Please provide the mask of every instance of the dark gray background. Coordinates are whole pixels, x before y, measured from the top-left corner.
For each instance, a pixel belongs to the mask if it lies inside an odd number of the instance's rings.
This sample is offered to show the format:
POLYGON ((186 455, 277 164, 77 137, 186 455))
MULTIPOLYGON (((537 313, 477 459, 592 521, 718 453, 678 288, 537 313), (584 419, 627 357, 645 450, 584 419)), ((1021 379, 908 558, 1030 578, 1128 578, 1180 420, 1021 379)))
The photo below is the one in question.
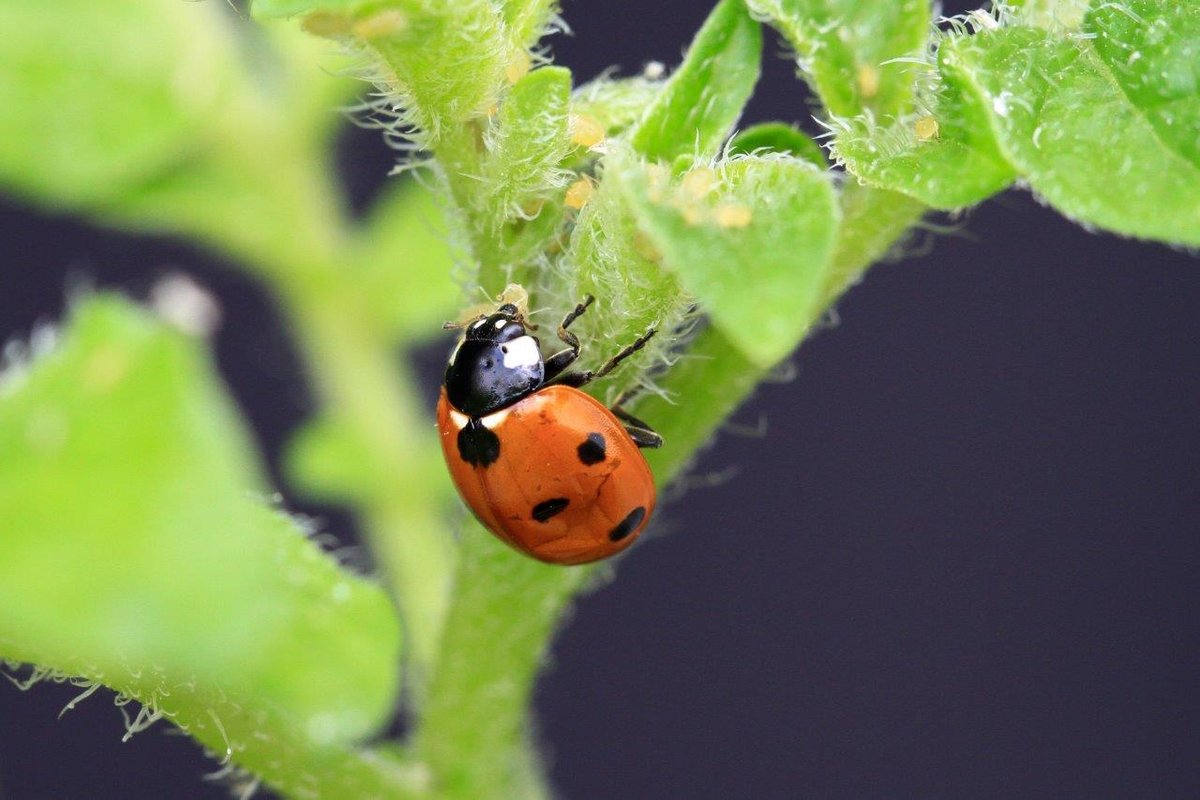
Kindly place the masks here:
MULTIPOLYGON (((1165 247, 1088 234, 1021 193, 990 200, 942 234, 919 237, 912 258, 876 269, 838 305, 838 322, 809 340, 794 357, 795 378, 764 387, 699 462, 695 474, 728 480, 688 491, 663 509, 656 534, 622 563, 617 581, 582 600, 558 640, 536 697, 539 725, 554 782, 567 798, 1200 797, 1200 716, 1197 578, 1200 573, 1197 343, 1200 339, 1200 261, 1165 247)), ((312 408, 301 368, 265 294, 207 253, 168 242, 106 233, 69 218, 41 216, 0 205, 0 337, 22 335, 36 321, 58 317, 67 283, 80 280, 141 294, 167 268, 185 268, 220 295, 227 319, 216 344, 221 367, 274 463, 282 440, 312 408)), ((14 800, 97 797, 216 798, 226 791, 199 778, 213 768, 190 742, 159 726, 122 745, 120 715, 102 695, 55 722, 73 687, 40 687, 24 695, 0 682, 0 796, 14 800)), ((569 3, 565 12, 576 36, 553 38, 554 51, 582 80, 615 63, 634 73, 649 59, 673 63, 709 7, 702 1, 569 3)), ((747 121, 781 117, 811 127, 804 94, 771 36, 764 80, 747 121)), ((371 133, 351 132, 342 143, 344 173, 360 203, 380 184, 391 158, 371 133)), ((293 506, 319 514, 343 540, 354 540, 347 515, 293 498, 293 506)), ((419 359, 431 384, 438 378, 440 350, 419 359)))

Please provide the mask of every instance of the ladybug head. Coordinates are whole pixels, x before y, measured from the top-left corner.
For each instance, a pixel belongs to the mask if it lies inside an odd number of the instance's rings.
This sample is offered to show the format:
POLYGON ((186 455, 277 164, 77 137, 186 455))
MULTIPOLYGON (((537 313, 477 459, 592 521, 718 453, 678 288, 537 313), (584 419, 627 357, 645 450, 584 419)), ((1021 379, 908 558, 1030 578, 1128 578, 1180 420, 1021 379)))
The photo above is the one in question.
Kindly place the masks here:
POLYGON ((540 386, 544 377, 544 365, 537 338, 528 333, 529 327, 514 304, 505 303, 490 315, 482 316, 466 325, 461 338, 451 355, 445 375, 444 384, 450 404, 470 417, 481 417, 519 400, 540 386))

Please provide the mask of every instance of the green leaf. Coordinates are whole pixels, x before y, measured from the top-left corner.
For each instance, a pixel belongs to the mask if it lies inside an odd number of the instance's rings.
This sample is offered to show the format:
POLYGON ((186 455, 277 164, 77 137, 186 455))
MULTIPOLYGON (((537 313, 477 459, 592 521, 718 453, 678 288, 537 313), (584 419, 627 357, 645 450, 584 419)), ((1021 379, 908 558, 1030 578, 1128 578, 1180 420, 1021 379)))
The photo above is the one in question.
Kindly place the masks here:
POLYGON ((778 29, 798 53, 801 66, 828 111, 836 116, 853 116, 868 108, 878 115, 889 115, 906 111, 912 92, 911 67, 891 60, 915 56, 924 50, 930 27, 930 4, 925 0, 747 0, 751 10, 778 29))
POLYGON ((510 40, 519 47, 526 48, 533 46, 546 30, 558 8, 558 0, 502 0, 501 6, 504 20, 508 28, 510 40))
POLYGON ((87 0, 64 0, 50 4, 0 0, 0 30, 5 32, 0 59, 0 182, 32 200, 55 204, 94 204, 120 196, 128 187, 188 159, 214 124, 229 117, 237 64, 226 10, 217 3, 171 4, 118 0, 98 4, 87 0))
POLYGON ((1001 154, 990 125, 990 112, 970 89, 967 78, 939 57, 940 71, 928 75, 933 84, 920 101, 923 110, 882 124, 872 115, 831 121, 837 134, 833 150, 836 160, 857 176, 877 188, 902 192, 934 208, 955 209, 977 203, 1007 187, 1016 177, 1016 171, 1001 154))
POLYGON ((755 363, 768 367, 790 354, 808 329, 811 311, 818 303, 835 242, 838 219, 837 199, 828 176, 808 163, 788 157, 743 157, 719 164, 715 170, 701 166, 673 182, 662 168, 644 168, 629 160, 607 170, 605 180, 617 180, 638 215, 639 225, 662 256, 665 266, 679 275, 685 288, 700 301, 717 327, 755 363))
POLYGON ((758 80, 761 51, 761 34, 758 24, 751 20, 741 0, 721 0, 694 39, 682 63, 630 134, 630 140, 637 151, 650 158, 671 161, 682 155, 708 157, 716 155, 738 119, 758 80))
MULTIPOLYGON (((445 137, 455 136, 464 124, 484 118, 495 103, 516 58, 528 64, 527 56, 517 54, 506 39, 503 24, 489 0, 457 0, 451 4, 434 0, 388 0, 384 2, 360 3, 344 15, 326 13, 320 24, 331 26, 369 49, 387 65, 378 78, 402 101, 408 117, 420 127, 427 146, 434 147, 445 137)), ((314 5, 321 10, 345 9, 345 2, 314 5)))
POLYGON ((1088 0, 1007 0, 1006 9, 1016 23, 1035 26, 1058 31, 1072 31, 1078 29, 1088 7, 1088 0))
POLYGON ((484 204, 477 216, 477 224, 483 225, 482 236, 490 240, 507 240, 504 256, 510 263, 519 263, 534 252, 540 252, 542 241, 536 240, 511 253, 512 245, 528 222, 544 214, 558 220, 553 208, 543 208, 566 184, 566 174, 559 166, 572 148, 568 133, 568 114, 571 83, 571 71, 560 67, 546 67, 527 74, 513 86, 486 138, 487 153, 481 190, 476 196, 484 204))
MULTIPOLYGON (((617 352, 650 327, 672 331, 684 317, 693 301, 681 289, 677 275, 662 266, 662 255, 638 226, 638 215, 624 191, 621 173, 629 171, 637 161, 623 142, 612 142, 603 164, 600 183, 579 214, 571 236, 566 262, 571 268, 567 289, 557 299, 561 309, 589 293, 598 300, 576 324, 581 340, 590 343, 585 357, 600 363, 609 354, 617 352)), ((635 356, 635 363, 651 364, 669 343, 666 336, 653 339, 644 352, 635 356)), ((630 366, 613 373, 625 386, 634 382, 630 366)))
POLYGON ((1084 24, 1085 31, 1094 35, 1092 44, 1129 101, 1151 125, 1158 141, 1200 168, 1200 64, 1200 4, 1165 0, 1135 0, 1124 4, 1101 3, 1089 14, 1084 24))
POLYGON ((665 82, 639 76, 622 79, 597 78, 576 89, 572 98, 572 111, 597 123, 603 128, 608 136, 616 135, 636 123, 654 102, 665 86, 665 82))
POLYGON ((767 153, 780 153, 790 155, 809 162, 821 169, 827 168, 828 164, 821 148, 803 132, 795 127, 781 122, 760 123, 736 134, 730 144, 728 155, 761 155, 767 153))
MULTIPOLYGON (((364 736, 386 720, 395 699, 399 633, 394 607, 378 586, 345 572, 308 540, 294 522, 253 495, 264 492, 249 442, 195 342, 114 298, 97 297, 77 309, 66 341, 24 374, 10 374, 0 397, 0 510, 5 520, 4 548, 0 552, 0 655, 109 684, 173 715, 184 725, 199 724, 215 736, 209 713, 217 697, 296 731, 290 741, 319 749, 364 736)), ((252 740, 255 730, 235 729, 225 720, 231 743, 252 740)))
MULTIPOLYGON (((1039 29, 1010 28, 949 40, 942 48, 942 62, 964 72, 988 115, 1001 151, 1035 190, 1064 215, 1126 235, 1200 246, 1200 168, 1164 142, 1163 134, 1117 85, 1109 69, 1087 41, 1064 40, 1039 29)), ((1173 144, 1195 133, 1160 120, 1173 144)))

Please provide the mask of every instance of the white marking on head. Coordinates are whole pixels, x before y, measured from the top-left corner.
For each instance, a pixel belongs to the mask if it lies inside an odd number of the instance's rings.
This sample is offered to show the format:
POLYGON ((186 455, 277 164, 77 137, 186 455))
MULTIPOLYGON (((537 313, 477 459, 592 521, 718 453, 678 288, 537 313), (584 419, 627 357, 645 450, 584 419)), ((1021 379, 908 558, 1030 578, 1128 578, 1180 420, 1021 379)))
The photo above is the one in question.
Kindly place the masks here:
POLYGON ((458 356, 460 350, 464 340, 460 338, 456 344, 449 358, 449 364, 454 365, 458 356))
POLYGON ((498 330, 503 328, 507 324, 507 320, 503 319, 497 319, 493 326, 498 330))
POLYGON ((468 416, 454 409, 450 409, 450 415, 453 425, 460 430, 468 424, 469 420, 468 416))
POLYGON ((542 358, 536 340, 531 336, 526 335, 517 338, 502 345, 504 368, 515 368, 535 365, 542 358))
POLYGON ((480 419, 481 423, 489 430, 493 430, 501 424, 507 417, 511 409, 506 408, 489 415, 485 416, 480 419))
POLYGON ((484 319, 480 319, 471 325, 470 327, 472 330, 476 330, 482 327, 486 320, 484 319))

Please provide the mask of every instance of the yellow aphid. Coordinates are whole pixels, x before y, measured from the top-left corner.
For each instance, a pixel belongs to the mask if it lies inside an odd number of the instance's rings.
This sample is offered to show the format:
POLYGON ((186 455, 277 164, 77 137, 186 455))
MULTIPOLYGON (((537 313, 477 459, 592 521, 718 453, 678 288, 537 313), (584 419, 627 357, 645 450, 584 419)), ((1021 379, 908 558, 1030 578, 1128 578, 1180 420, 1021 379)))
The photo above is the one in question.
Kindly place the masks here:
POLYGON ((662 202, 664 193, 670 179, 670 174, 665 168, 655 163, 647 168, 648 197, 653 202, 662 202))
POLYGON ((519 49, 513 56, 507 65, 505 71, 506 79, 510 85, 514 85, 531 70, 532 63, 529 54, 523 49, 519 49))
POLYGON ((634 236, 632 241, 633 247, 636 253, 648 261, 657 263, 661 261, 663 257, 662 254, 650 239, 642 231, 637 231, 634 236))
POLYGON ((880 80, 879 73, 875 67, 864 64, 859 66, 857 73, 857 81, 860 94, 865 98, 872 98, 878 93, 880 80))
POLYGON ((713 169, 706 167, 701 167, 690 171, 682 179, 682 189, 689 198, 696 199, 701 199, 707 196, 717 182, 717 175, 713 169))
POLYGON ((393 37, 405 31, 409 25, 408 18, 401 12, 397 10, 385 10, 363 18, 355 22, 353 26, 353 32, 356 37, 365 40, 393 37))
POLYGON ((605 139, 605 131, 602 125, 591 117, 581 114, 571 114, 569 118, 569 128, 571 141, 575 144, 584 147, 591 148, 605 139))
POLYGON ((527 201, 523 203, 521 208, 522 212, 526 217, 531 219, 539 214, 544 206, 546 201, 540 198, 527 201))
POLYGON ((576 181, 569 186, 566 192, 564 202, 567 207, 577 210, 581 209, 590 199, 594 193, 595 188, 591 180, 586 176, 576 181))
POLYGON ((914 130, 916 136, 919 141, 928 141, 937 138, 939 133, 939 125, 936 119, 932 116, 922 116, 915 121, 914 130))
POLYGON ((305 17, 302 22, 301 28, 312 35, 327 38, 336 38, 348 35, 352 31, 349 19, 343 15, 330 12, 313 12, 305 17))
POLYGON ((748 207, 734 204, 720 204, 715 211, 715 221, 720 228, 734 228, 738 229, 748 227, 752 220, 752 212, 748 207))

